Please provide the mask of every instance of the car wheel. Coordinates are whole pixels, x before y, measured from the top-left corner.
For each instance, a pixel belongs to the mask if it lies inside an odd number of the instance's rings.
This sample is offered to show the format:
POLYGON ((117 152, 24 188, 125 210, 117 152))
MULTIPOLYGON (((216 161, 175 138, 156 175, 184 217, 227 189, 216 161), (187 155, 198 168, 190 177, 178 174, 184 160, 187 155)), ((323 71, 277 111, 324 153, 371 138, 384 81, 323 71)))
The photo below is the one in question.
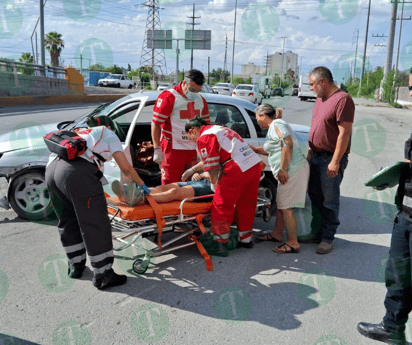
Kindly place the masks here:
POLYGON ((132 85, 130 84, 128 88, 128 89, 132 89, 132 85))
POLYGON ((48 189, 46 184, 44 171, 40 170, 29 170, 13 178, 9 186, 8 195, 9 202, 14 211, 22 218, 30 220, 47 220, 54 217, 54 213, 51 201, 51 194, 48 189))
POLYGON ((119 88, 121 87, 119 82, 117 85, 118 89, 119 88))
POLYGON ((260 182, 259 189, 259 197, 265 198, 271 200, 271 204, 270 213, 272 215, 276 213, 277 209, 276 197, 277 193, 277 188, 274 182, 270 179, 266 177, 260 182))

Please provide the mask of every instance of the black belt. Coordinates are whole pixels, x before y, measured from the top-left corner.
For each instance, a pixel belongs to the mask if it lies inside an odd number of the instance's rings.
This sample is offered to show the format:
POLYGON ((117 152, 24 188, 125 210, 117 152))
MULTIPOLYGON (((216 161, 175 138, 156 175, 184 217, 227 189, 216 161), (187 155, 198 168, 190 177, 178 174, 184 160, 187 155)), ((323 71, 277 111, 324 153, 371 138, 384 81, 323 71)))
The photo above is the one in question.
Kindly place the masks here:
POLYGON ((329 156, 333 156, 334 153, 327 151, 312 151, 315 153, 320 156, 324 156, 322 157, 329 156))

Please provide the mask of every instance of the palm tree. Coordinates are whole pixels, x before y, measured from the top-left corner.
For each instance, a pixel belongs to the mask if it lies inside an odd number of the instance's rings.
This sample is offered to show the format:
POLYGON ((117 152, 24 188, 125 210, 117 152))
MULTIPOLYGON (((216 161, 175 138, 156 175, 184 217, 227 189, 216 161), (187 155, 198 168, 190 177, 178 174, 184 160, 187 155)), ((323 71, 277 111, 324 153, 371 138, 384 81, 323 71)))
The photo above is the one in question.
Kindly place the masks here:
MULTIPOLYGON (((24 63, 34 64, 33 63, 34 59, 32 54, 30 53, 23 53, 19 59, 18 61, 24 63)), ((18 69, 19 72, 21 72, 26 75, 31 75, 34 73, 33 69, 29 69, 23 68, 22 69, 18 69)))
POLYGON ((59 67, 59 59, 62 48, 64 48, 64 42, 62 38, 62 34, 56 33, 58 32, 51 32, 47 33, 45 37, 45 47, 50 53, 51 61, 51 65, 54 67, 59 67))

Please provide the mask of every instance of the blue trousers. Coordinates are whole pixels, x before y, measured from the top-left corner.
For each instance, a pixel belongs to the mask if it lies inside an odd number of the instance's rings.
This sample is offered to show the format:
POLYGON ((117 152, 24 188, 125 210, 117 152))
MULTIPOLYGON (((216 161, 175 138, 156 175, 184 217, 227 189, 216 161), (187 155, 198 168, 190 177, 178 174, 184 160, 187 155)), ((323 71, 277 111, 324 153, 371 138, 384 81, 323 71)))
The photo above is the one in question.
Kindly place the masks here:
POLYGON ((339 224, 339 210, 340 188, 344 173, 348 163, 348 155, 344 154, 341 160, 337 176, 331 177, 327 177, 327 169, 332 159, 332 154, 323 154, 312 152, 308 193, 312 203, 312 214, 311 231, 313 234, 318 233, 323 241, 333 241, 339 224))
POLYGON ((383 319, 383 323, 386 329, 398 331, 404 331, 404 326, 408 318, 408 315, 412 309, 411 276, 411 259, 412 239, 411 235, 412 231, 412 223, 405 219, 402 215, 398 212, 393 229, 389 254, 389 258, 386 264, 385 275, 385 280, 387 292, 384 302, 386 313, 383 319))

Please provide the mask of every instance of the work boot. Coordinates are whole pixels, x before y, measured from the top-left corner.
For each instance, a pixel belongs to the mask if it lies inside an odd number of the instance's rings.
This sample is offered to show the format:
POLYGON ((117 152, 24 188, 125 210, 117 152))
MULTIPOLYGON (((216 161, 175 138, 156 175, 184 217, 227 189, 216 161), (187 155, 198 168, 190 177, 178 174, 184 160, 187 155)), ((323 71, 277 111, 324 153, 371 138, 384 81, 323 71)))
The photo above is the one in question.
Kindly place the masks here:
POLYGON ((69 262, 68 270, 68 274, 69 278, 78 279, 82 277, 82 274, 86 267, 83 265, 74 265, 69 262))
POLYGON ((316 253, 319 254, 326 254, 330 253, 333 249, 333 242, 323 241, 317 246, 316 253))
POLYGON ((95 278, 93 278, 93 284, 97 289, 102 290, 111 287, 119 286, 125 284, 127 281, 127 276, 125 275, 119 275, 114 272, 111 278, 107 281, 107 277, 95 278))
POLYGON ((387 344, 400 345, 406 345, 405 333, 401 332, 397 333, 388 331, 383 325, 383 323, 377 324, 373 324, 362 322, 357 325, 358 331, 364 336, 368 338, 387 343, 387 344))

